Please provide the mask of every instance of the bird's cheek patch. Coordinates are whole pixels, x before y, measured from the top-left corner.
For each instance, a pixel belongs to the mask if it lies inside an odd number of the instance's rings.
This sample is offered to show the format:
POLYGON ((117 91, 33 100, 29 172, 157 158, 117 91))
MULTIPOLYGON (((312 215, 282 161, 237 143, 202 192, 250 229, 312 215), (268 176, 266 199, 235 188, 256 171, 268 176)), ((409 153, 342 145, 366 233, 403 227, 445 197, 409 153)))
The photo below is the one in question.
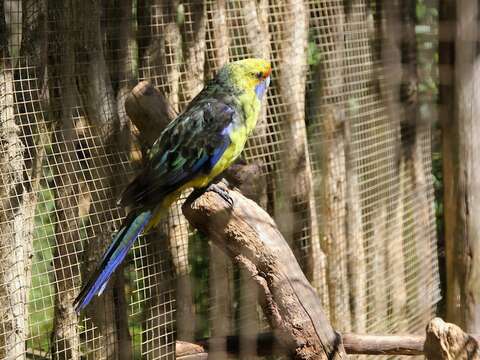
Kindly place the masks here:
POLYGON ((269 84, 269 78, 267 78, 267 79, 259 83, 255 88, 255 92, 257 96, 258 99, 262 99, 263 96, 269 84))

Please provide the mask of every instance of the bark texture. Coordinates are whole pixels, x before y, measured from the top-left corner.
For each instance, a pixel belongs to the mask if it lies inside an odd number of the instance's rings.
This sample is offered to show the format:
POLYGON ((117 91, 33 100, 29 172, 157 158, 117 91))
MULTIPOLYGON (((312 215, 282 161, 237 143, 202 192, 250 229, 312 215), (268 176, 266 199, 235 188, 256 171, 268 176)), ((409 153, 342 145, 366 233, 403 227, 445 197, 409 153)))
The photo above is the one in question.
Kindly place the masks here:
POLYGON ((428 360, 448 360, 452 359, 465 360, 469 360, 480 359, 480 349, 478 339, 463 332, 461 328, 453 324, 445 323, 441 318, 434 318, 428 325, 426 329, 426 338, 424 346, 425 352, 425 358, 428 360))
POLYGON ((37 77, 38 87, 42 89, 45 66, 44 58, 45 38, 37 35, 37 42, 34 46, 21 48, 21 44, 24 38, 30 39, 44 28, 45 2, 17 1, 3 1, 0 7, 0 167, 0 306, 0 326, 2 330, 0 336, 0 357, 10 359, 25 358, 25 339, 28 335, 28 296, 31 283, 31 262, 33 255, 34 218, 41 175, 41 166, 45 154, 43 146, 46 135, 35 137, 36 126, 22 126, 33 123, 38 119, 38 128, 44 128, 43 117, 39 103, 44 100, 38 88, 32 89, 32 85, 27 79, 37 77), (35 105, 29 109, 24 105, 31 100, 35 105), (27 68, 26 63, 36 64, 27 68))
MULTIPOLYGON (((23 186, 24 166, 24 159, 23 155, 25 148, 20 137, 21 131, 15 119, 14 76, 14 62, 8 59, 8 40, 15 41, 14 39, 5 39, 3 34, 0 44, 0 133, 1 145, 0 168, 1 173, 0 200, 0 294, 0 322, 3 330, 0 336, 0 358, 13 358, 22 357, 25 351, 24 342, 27 332, 27 309, 25 304, 27 297, 27 272, 30 252, 29 245, 22 236, 28 230, 28 226, 23 226, 25 218, 21 211, 22 197, 25 191, 23 186)), ((4 12, 0 11, 0 21, 5 22, 9 25, 4 12)), ((7 1, 4 5, 9 3, 15 7, 22 5, 15 2, 7 1)), ((11 46, 15 46, 14 42, 11 46)))
MULTIPOLYGON (((480 165, 478 155, 480 151, 480 127, 478 123, 480 116, 480 97, 478 85, 480 81, 480 63, 475 43, 478 33, 478 2, 463 1, 447 1, 442 5, 451 17, 456 14, 455 18, 453 55, 441 53, 455 59, 453 82, 454 86, 454 96, 442 97, 445 112, 442 118, 443 143, 444 203, 447 281, 447 320, 454 322, 469 332, 480 332, 480 269, 477 265, 480 261, 480 223, 477 216, 480 204, 477 200, 477 194, 480 187, 480 165)), ((443 80, 447 80, 446 71, 453 71, 446 66, 443 69, 443 80)), ((445 61, 448 66, 448 57, 445 61)))
MULTIPOLYGON (((122 131, 128 130, 127 124, 120 121, 110 73, 106 60, 105 47, 103 36, 105 32, 101 18, 104 9, 101 1, 93 1, 89 8, 80 3, 75 9, 78 16, 78 28, 82 36, 77 41, 77 65, 76 72, 81 76, 77 76, 77 84, 85 111, 86 119, 92 138, 87 140, 89 155, 86 159, 88 166, 88 180, 87 185, 91 200, 87 231, 89 241, 84 254, 87 259, 84 274, 88 276, 99 261, 99 249, 106 249, 111 241, 111 234, 114 227, 112 222, 123 215, 117 211, 116 200, 123 184, 119 179, 126 179, 125 169, 122 165, 120 152, 126 148, 122 140, 127 136, 121 136, 122 131)), ((107 359, 122 359, 131 358, 132 350, 127 324, 127 310, 125 306, 125 291, 119 291, 124 283, 123 274, 121 266, 100 299, 95 297, 86 312, 98 328, 105 344, 98 351, 97 355, 107 359)))
POLYGON ((284 181, 291 220, 291 227, 288 231, 287 238, 291 240, 294 251, 307 276, 319 293, 327 294, 327 287, 325 281, 326 258, 320 247, 319 227, 315 197, 310 155, 308 145, 305 121, 305 97, 307 66, 307 49, 309 16, 307 5, 300 1, 286 0, 277 4, 281 14, 278 19, 281 26, 278 35, 272 34, 277 44, 280 57, 278 65, 278 76, 280 95, 286 108, 285 127, 287 136, 286 143, 287 150, 285 156, 287 167, 284 171, 286 175, 284 181))
POLYGON ((234 204, 232 208, 217 193, 209 191, 197 199, 189 197, 183 207, 184 214, 192 225, 207 235, 233 259, 236 264, 249 273, 259 288, 260 303, 271 326, 296 359, 339 359, 345 356, 342 343, 325 316, 319 299, 300 268, 291 250, 270 216, 252 201, 247 199, 235 191, 230 191, 221 183, 219 187, 233 199, 234 204))
POLYGON ((347 253, 348 249, 346 227, 346 203, 347 187, 345 175, 345 140, 340 126, 338 114, 332 113, 333 109, 328 109, 324 116, 323 130, 325 138, 324 148, 322 154, 322 169, 321 202, 322 236, 321 240, 322 248, 327 258, 326 270, 330 309, 330 318, 333 324, 346 331, 350 330, 350 308, 348 283, 347 253))
MULTIPOLYGON (((213 302, 209 315, 211 322, 212 336, 221 338, 226 336, 232 332, 234 324, 233 292, 231 280, 233 279, 233 268, 230 260, 216 245, 210 244, 209 294, 213 302)), ((213 49, 206 49, 213 52, 215 55, 207 57, 209 70, 216 70, 229 62, 229 56, 230 38, 227 23, 227 1, 223 0, 217 0, 207 4, 207 9, 211 15, 211 23, 210 36, 212 40, 213 49)), ((211 344, 212 352, 209 356, 214 360, 223 360, 227 358, 225 340, 211 344)))
POLYGON ((365 333, 367 326, 367 319, 365 310, 367 307, 367 293, 366 289, 367 279, 367 272, 365 258, 366 254, 364 240, 362 225, 362 215, 361 200, 359 190, 359 181, 356 163, 356 149, 353 143, 351 126, 351 122, 345 122, 344 127, 346 180, 346 225, 347 247, 349 249, 347 261, 349 299, 351 319, 351 330, 360 333, 365 333))
POLYGON ((385 219, 388 223, 387 234, 389 238, 386 250, 386 266, 390 269, 395 269, 398 276, 394 276, 387 284, 387 296, 390 304, 389 309, 391 313, 391 327, 400 329, 404 328, 407 321, 408 298, 405 274, 405 260, 403 235, 408 233, 405 218, 407 209, 404 203, 407 195, 407 170, 406 159, 403 155, 401 141, 401 123, 403 115, 400 100, 400 96, 402 80, 402 35, 401 14, 398 1, 393 1, 382 5, 381 11, 383 11, 385 22, 379 24, 377 36, 383 38, 381 49, 382 68, 383 72, 380 77, 380 88, 391 123, 393 130, 397 134, 396 145, 396 159, 398 168, 399 190, 389 206, 393 217, 385 219))
POLYGON ((48 50, 50 71, 49 82, 51 120, 55 125, 53 138, 56 145, 54 149, 55 159, 53 168, 55 191, 55 246, 53 252, 53 267, 55 276, 52 280, 55 287, 53 330, 51 335, 52 353, 55 359, 70 359, 75 360, 79 358, 79 346, 80 342, 77 325, 77 317, 72 306, 76 293, 74 289, 79 285, 76 280, 79 275, 79 267, 71 265, 79 263, 76 246, 81 242, 79 230, 80 220, 80 187, 84 180, 80 162, 76 150, 79 136, 74 118, 73 109, 80 102, 74 79, 75 69, 74 41, 67 19, 71 18, 74 11, 70 3, 61 1, 52 0, 48 2, 51 37, 48 50), (61 37, 54 34, 64 34, 61 37))

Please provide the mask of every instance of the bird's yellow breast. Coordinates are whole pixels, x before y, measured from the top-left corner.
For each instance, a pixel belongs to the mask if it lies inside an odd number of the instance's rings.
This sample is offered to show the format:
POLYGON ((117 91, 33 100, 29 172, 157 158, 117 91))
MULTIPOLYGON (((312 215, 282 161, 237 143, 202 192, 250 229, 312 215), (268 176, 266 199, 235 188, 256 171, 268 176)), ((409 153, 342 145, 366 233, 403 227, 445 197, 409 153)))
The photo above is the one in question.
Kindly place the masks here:
POLYGON ((213 180, 230 166, 237 158, 243 150, 248 137, 255 127, 260 111, 261 103, 256 96, 254 92, 249 93, 247 92, 240 96, 240 104, 242 104, 243 111, 245 115, 245 121, 239 124, 230 134, 231 143, 227 148, 222 156, 209 174, 203 174, 193 179, 185 185, 184 189, 191 187, 201 188, 206 186, 213 180))

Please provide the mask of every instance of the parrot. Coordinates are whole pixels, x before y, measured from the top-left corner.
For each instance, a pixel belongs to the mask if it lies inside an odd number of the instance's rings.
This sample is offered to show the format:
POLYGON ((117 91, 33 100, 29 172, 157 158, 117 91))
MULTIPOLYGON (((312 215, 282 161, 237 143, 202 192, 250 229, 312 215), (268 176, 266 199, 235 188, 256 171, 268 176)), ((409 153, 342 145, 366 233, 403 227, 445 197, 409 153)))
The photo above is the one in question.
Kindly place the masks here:
POLYGON ((106 288, 109 279, 124 259, 135 241, 141 234, 155 227, 168 212, 169 206, 180 197, 183 191, 192 188, 200 192, 209 189, 217 192, 232 205, 231 199, 225 191, 215 185, 215 181, 240 155, 249 136, 255 128, 260 112, 263 98, 270 83, 272 67, 269 61, 258 58, 249 58, 225 64, 217 73, 192 100, 181 114, 170 122, 153 144, 147 155, 144 167, 131 183, 122 191, 118 204, 130 210, 120 228, 112 237, 112 242, 103 255, 99 264, 90 276, 74 301, 74 309, 78 314, 86 307, 95 295, 100 296, 106 288))

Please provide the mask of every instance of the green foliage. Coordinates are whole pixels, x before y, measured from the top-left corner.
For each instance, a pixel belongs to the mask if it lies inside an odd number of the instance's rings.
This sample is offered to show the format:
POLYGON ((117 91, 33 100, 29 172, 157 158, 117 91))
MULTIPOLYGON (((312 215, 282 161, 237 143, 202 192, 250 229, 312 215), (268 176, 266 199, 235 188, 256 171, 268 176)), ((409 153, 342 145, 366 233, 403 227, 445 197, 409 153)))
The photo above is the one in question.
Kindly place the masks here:
POLYGON ((49 348, 49 338, 50 334, 53 329, 53 303, 54 289, 50 280, 50 275, 52 272, 52 253, 54 241, 54 225, 55 219, 50 218, 54 211, 55 205, 52 191, 47 188, 43 188, 40 192, 38 205, 36 210, 33 249, 34 253, 32 271, 32 281, 29 296, 29 317, 30 339, 28 340, 27 347, 37 349, 43 351, 48 352, 49 348))
POLYGON ((196 337, 201 338, 208 337, 209 333, 209 278, 210 247, 208 244, 208 240, 205 236, 198 232, 196 232, 189 238, 189 263, 191 267, 191 273, 194 295, 194 301, 196 313, 196 337))
POLYGON ((316 44, 314 40, 312 35, 310 35, 309 38, 307 50, 307 62, 309 66, 315 66, 319 64, 321 62, 322 58, 319 47, 316 44))

